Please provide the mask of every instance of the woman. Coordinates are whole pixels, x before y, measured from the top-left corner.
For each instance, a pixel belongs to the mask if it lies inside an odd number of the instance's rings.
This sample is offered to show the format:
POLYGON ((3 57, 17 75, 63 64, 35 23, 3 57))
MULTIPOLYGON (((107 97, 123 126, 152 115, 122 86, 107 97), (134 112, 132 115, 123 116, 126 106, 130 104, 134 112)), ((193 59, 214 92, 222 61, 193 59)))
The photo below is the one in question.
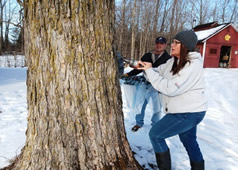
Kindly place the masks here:
POLYGON ((196 139, 196 134, 197 126, 201 121, 204 118, 207 107, 207 100, 205 94, 205 84, 204 80, 202 59, 200 53, 195 52, 194 50, 197 43, 197 35, 192 31, 183 31, 176 34, 171 45, 171 56, 173 56, 167 63, 157 68, 152 68, 151 63, 139 61, 138 64, 142 65, 140 69, 145 71, 146 74, 153 87, 161 93, 164 112, 167 114, 151 128, 149 135, 151 142, 155 152, 157 162, 159 169, 166 170, 171 170, 171 161, 169 149, 165 141, 166 138, 176 135, 178 135, 186 150, 190 159, 192 170, 204 170, 204 160, 196 139))

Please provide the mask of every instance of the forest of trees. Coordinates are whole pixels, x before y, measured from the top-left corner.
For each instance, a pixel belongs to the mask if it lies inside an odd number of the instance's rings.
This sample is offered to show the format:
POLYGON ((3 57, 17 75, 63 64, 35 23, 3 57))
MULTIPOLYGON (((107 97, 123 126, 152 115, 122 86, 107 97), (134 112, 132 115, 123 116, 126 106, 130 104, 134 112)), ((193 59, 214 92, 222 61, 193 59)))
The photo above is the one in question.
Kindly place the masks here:
POLYGON ((197 25, 203 24, 215 21, 219 23, 225 23, 232 22, 236 25, 238 25, 238 0, 196 0, 198 1, 190 0, 118 0, 116 4, 116 42, 118 49, 124 57, 139 59, 144 53, 153 49, 154 40, 158 36, 165 36, 168 40, 169 43, 177 31, 185 29, 191 29, 197 25))
MULTIPOLYGON (((146 52, 152 50, 155 37, 160 35, 165 36, 169 42, 175 33, 183 29, 191 29, 197 25, 203 24, 215 21, 222 23, 232 22, 238 25, 238 0, 200 0, 196 1, 192 0, 116 0, 116 10, 115 8, 116 18, 115 26, 116 32, 116 44, 119 52, 125 57, 138 59, 146 52)), ((0 0, 0 54, 7 52, 14 51, 22 53, 24 52, 23 30, 23 0, 0 0)))
POLYGON ((24 54, 23 27, 23 12, 22 1, 18 0, 19 4, 16 0, 0 0, 0 55, 3 54, 7 53, 7 54, 11 53, 16 54, 16 53, 20 54, 24 54))

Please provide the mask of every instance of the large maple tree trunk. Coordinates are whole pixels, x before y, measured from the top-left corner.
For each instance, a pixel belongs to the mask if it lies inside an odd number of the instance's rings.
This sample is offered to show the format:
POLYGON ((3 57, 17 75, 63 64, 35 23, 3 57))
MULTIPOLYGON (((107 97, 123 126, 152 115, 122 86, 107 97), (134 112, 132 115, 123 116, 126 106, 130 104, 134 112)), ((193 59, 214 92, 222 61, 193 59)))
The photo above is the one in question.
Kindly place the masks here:
POLYGON ((113 52, 114 34, 114 1, 110 0, 56 0, 52 1, 44 0, 24 0, 25 18, 25 54, 27 58, 28 71, 27 86, 27 98, 29 111, 26 143, 21 154, 12 169, 31 169, 33 170, 44 169, 140 169, 132 154, 125 134, 120 87, 118 82, 116 59, 113 52))

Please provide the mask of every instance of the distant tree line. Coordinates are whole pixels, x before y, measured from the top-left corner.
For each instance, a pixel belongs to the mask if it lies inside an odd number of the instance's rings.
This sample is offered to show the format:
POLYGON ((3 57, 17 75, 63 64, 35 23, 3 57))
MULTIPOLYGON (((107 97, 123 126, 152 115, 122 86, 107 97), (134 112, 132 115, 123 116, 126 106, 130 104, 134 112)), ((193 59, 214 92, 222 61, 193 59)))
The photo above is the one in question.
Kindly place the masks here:
MULTIPOLYGON (((115 25, 117 50, 125 57, 139 59, 144 53, 153 49, 154 39, 158 36, 165 36, 169 43, 177 31, 185 29, 191 29, 197 25, 204 24, 210 22, 217 21, 220 23, 234 22, 238 26, 238 0, 196 0, 198 1, 190 0, 118 0, 116 4, 116 21, 115 25)), ((0 54, 11 52, 24 53, 24 43, 23 39, 24 35, 23 26, 23 0, 0 0, 0 54)))
POLYGON ((154 40, 158 36, 165 36, 169 42, 170 42, 176 32, 185 29, 191 29, 197 25, 203 24, 215 21, 221 23, 234 22, 237 26, 238 16, 238 0, 196 0, 198 1, 190 0, 119 0, 116 5, 116 23, 115 27, 116 31, 116 42, 118 50, 126 57, 131 58, 139 59, 144 53, 153 49, 154 40))
POLYGON ((24 38, 23 32, 24 34, 23 27, 23 9, 20 3, 23 3, 19 0, 18 1, 18 2, 14 0, 0 0, 0 55, 5 54, 13 53, 14 54, 23 54, 24 52, 24 45, 23 36, 24 38))

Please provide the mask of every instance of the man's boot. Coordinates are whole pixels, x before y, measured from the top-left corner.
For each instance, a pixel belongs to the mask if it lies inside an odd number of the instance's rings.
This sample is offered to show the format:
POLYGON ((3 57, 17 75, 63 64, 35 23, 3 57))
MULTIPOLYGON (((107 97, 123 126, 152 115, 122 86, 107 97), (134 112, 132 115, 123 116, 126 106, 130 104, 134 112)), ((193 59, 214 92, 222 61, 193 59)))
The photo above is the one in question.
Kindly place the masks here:
POLYGON ((158 167, 159 167, 159 170, 171 170, 171 161, 170 152, 168 149, 168 151, 160 153, 155 153, 158 167))
POLYGON ((198 162, 190 161, 191 166, 191 170, 205 170, 205 168, 204 161, 198 162))

